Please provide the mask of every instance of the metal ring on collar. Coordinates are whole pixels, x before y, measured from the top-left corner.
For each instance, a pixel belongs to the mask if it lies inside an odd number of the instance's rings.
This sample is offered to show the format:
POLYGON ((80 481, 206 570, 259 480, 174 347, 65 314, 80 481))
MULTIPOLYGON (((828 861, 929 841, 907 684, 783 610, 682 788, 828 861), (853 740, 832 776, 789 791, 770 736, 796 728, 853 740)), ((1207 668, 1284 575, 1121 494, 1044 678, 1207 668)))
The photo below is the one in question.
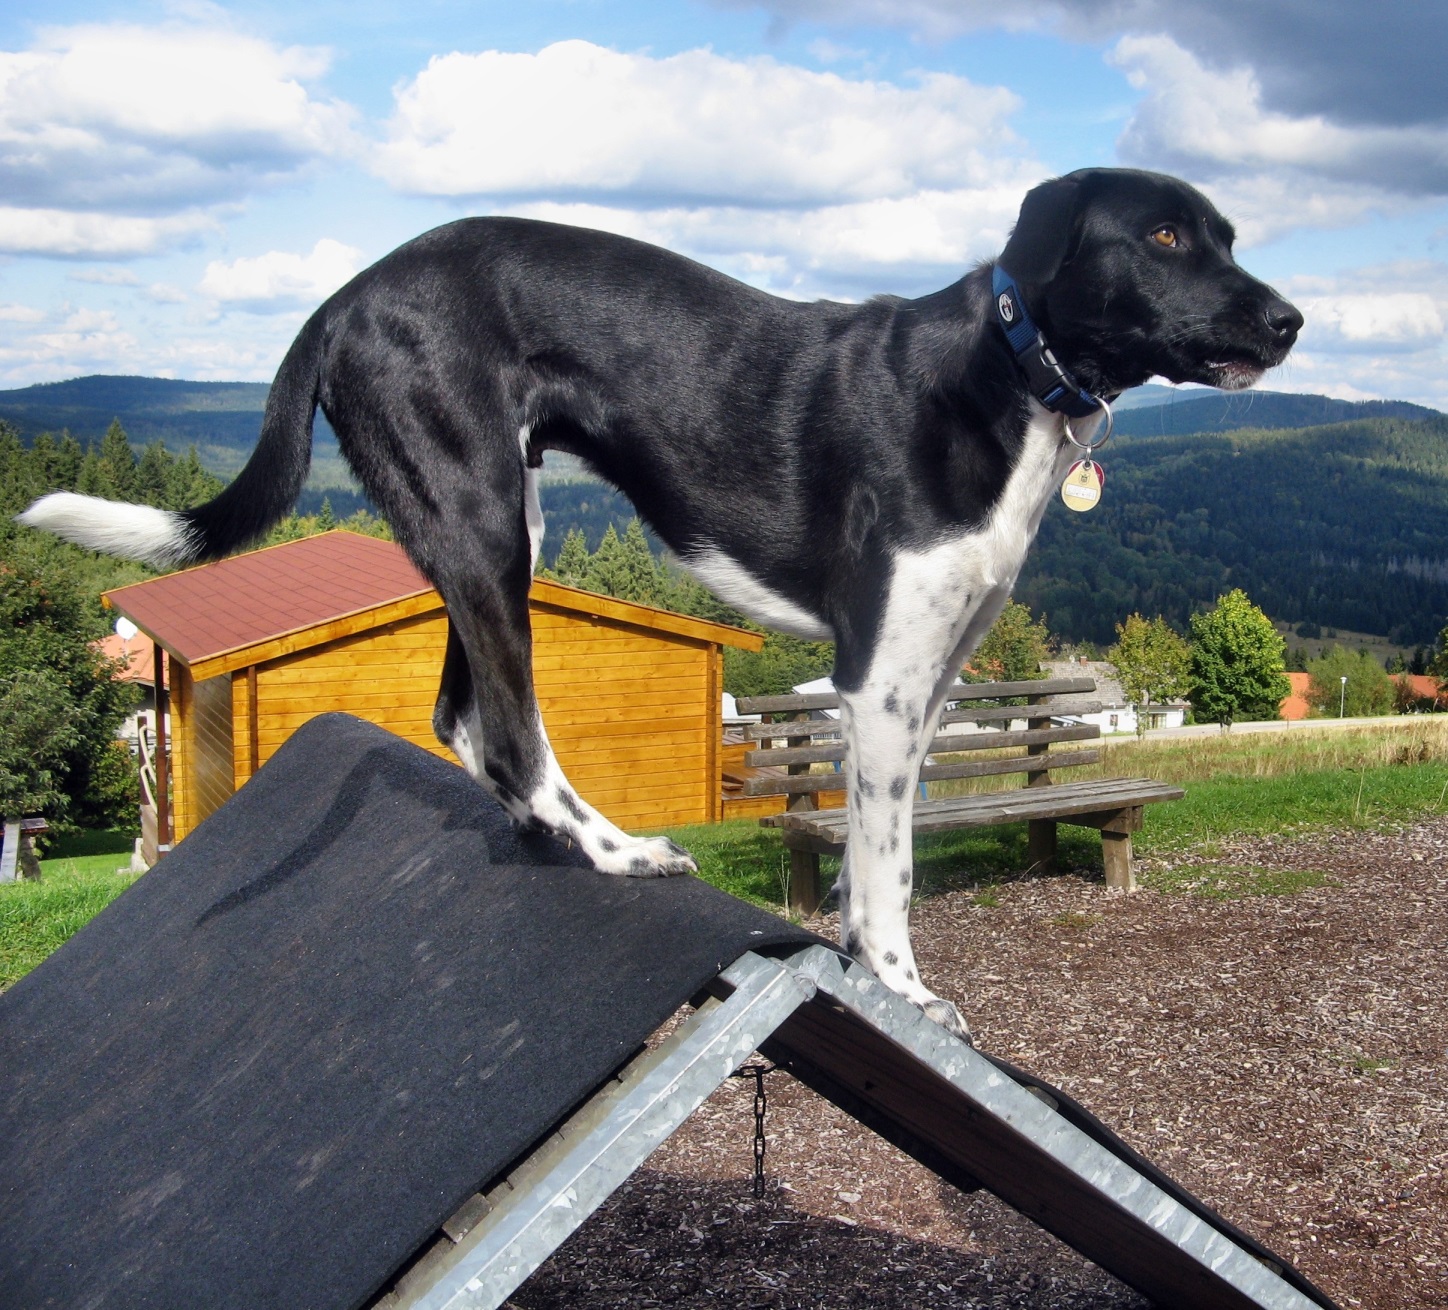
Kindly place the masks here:
POLYGON ((1110 439, 1114 426, 1114 418, 1110 405, 1101 397, 1092 397, 1105 413, 1105 426, 1098 439, 1084 442, 1077 439, 1071 425, 1071 419, 1067 417, 1064 423, 1065 436, 1071 443, 1088 454, 1104 446, 1110 439))

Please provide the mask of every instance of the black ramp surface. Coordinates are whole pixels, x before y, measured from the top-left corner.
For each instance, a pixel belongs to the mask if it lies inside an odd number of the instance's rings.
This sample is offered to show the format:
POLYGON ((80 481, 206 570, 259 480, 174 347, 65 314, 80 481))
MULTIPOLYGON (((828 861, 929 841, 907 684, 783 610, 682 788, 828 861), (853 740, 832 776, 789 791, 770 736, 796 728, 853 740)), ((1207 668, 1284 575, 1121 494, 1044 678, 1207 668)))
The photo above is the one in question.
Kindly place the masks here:
POLYGON ((308 723, 241 792, 56 954, 0 997, 0 1307, 348 1308, 364 1302, 470 1193, 516 1158, 634 1053, 652 1029, 744 951, 808 944, 818 939, 694 879, 629 880, 596 873, 550 838, 515 835, 501 811, 460 769, 357 719, 331 714, 308 723))

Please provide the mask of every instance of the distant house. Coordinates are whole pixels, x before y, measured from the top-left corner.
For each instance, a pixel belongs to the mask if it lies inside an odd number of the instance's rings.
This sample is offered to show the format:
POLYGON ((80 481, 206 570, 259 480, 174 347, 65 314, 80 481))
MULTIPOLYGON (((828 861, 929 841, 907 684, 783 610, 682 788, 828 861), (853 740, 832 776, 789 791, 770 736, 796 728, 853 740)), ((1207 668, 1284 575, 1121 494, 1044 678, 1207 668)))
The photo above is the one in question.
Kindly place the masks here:
MULTIPOLYGON (((448 632, 444 603, 397 546, 339 530, 256 551, 108 592, 104 602, 130 619, 162 651, 170 682, 172 834, 179 841, 246 782, 302 723, 321 712, 344 711, 370 720, 447 759, 430 726, 448 632)), ((759 649, 762 636, 536 579, 530 596, 537 694, 555 753, 583 796, 624 827, 653 827, 717 819, 721 814, 720 719, 723 646, 759 649)))
MULTIPOLYGON (((1096 693, 1051 698, 1052 717, 1099 725, 1103 734, 1136 733, 1138 729, 1138 708, 1128 700, 1120 682, 1117 667, 1106 661, 1079 659, 1046 662, 1043 667, 1050 678, 1089 677, 1096 679, 1096 693), (1077 710, 1072 707, 1092 701, 1099 702, 1102 708, 1094 711, 1077 710)), ((1147 729, 1179 727, 1183 725, 1189 705, 1181 700, 1147 706, 1147 729)))
POLYGON ((137 635, 128 641, 113 633, 96 644, 101 653, 107 660, 124 660, 125 664, 115 675, 117 680, 133 684, 141 690, 141 702, 130 714, 119 729, 117 735, 131 742, 136 737, 138 715, 153 712, 156 704, 156 647, 150 639, 142 635, 137 635))
POLYGON ((1443 685, 1436 676, 1417 674, 1401 674, 1394 677, 1394 681, 1405 688, 1414 703, 1414 712, 1442 712, 1448 709, 1448 695, 1444 695, 1443 685))
POLYGON ((1308 718, 1313 711, 1308 698, 1310 683, 1310 675, 1305 672, 1287 672, 1287 676, 1291 689, 1287 697, 1283 700, 1279 709, 1279 718, 1289 721, 1298 721, 1308 718))

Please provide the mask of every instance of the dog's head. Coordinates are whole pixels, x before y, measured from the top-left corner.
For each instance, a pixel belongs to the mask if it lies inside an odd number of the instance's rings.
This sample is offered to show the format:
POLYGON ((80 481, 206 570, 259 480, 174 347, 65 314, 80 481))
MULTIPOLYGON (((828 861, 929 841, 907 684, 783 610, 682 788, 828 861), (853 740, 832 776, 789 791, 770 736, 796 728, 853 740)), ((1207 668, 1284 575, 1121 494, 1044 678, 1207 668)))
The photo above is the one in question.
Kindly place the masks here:
POLYGON ((1273 289, 1244 272, 1233 259, 1234 228, 1198 191, 1176 178, 1135 170, 1085 169, 1042 184, 1026 195, 1016 227, 999 260, 1017 282, 1050 347, 1086 388, 1096 394, 1113 394, 1157 376, 1232 390, 1248 387, 1285 359, 1303 323, 1302 315, 1273 289))

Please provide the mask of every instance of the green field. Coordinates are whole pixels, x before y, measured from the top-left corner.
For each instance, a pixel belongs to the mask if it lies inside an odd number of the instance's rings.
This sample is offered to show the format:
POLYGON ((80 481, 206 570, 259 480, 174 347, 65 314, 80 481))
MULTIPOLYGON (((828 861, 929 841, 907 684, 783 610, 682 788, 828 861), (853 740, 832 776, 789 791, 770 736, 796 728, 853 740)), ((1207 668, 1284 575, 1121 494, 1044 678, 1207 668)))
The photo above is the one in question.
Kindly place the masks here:
POLYGON ((136 880, 128 871, 133 835, 109 830, 75 834, 57 841, 41 862, 42 880, 0 886, 0 987, 8 985, 32 969, 136 880))
MULTIPOLYGON (((1325 881, 1312 871, 1267 871, 1222 862, 1220 844, 1234 837, 1401 826, 1448 809, 1448 720, 1425 718, 1358 730, 1245 734, 1114 744, 1094 772, 1119 776, 1145 776, 1182 784, 1188 792, 1184 801, 1151 807, 1134 848, 1149 861, 1140 881, 1159 890, 1215 897, 1258 894, 1285 895, 1325 881)), ((0 987, 23 975, 131 884, 127 834, 83 834, 56 846, 42 862, 42 882, 0 887, 0 987)), ((669 835, 694 852, 705 880, 744 899, 777 909, 783 904, 787 863, 777 835, 748 819, 675 829, 669 835)), ((924 837, 916 843, 916 894, 926 896, 944 890, 967 889, 989 904, 1001 884, 1020 877, 1027 865, 1025 824, 924 837)), ((1061 827, 1060 867, 1101 876, 1100 838, 1088 829, 1061 827)), ((824 861, 826 874, 835 873, 837 861, 824 861)))

